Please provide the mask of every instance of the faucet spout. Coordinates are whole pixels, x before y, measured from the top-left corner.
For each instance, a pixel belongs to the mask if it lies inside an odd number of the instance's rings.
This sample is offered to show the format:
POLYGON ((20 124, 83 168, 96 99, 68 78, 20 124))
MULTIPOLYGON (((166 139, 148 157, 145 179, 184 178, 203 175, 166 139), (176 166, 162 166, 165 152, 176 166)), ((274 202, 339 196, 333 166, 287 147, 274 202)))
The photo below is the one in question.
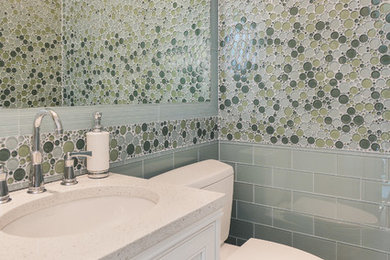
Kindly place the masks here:
POLYGON ((63 130, 62 123, 57 113, 54 111, 50 109, 45 109, 38 112, 35 117, 33 125, 33 142, 32 151, 39 151, 40 145, 40 129, 41 123, 43 119, 46 115, 50 115, 53 120, 55 125, 55 129, 57 134, 62 134, 63 130))
POLYGON ((62 123, 57 113, 50 109, 43 109, 36 114, 33 125, 32 149, 31 152, 31 170, 29 176, 30 185, 29 186, 28 193, 36 194, 46 191, 44 187, 44 179, 42 171, 42 154, 40 150, 40 129, 41 123, 43 119, 46 115, 50 116, 54 122, 57 135, 58 134, 62 134, 63 130, 62 123))

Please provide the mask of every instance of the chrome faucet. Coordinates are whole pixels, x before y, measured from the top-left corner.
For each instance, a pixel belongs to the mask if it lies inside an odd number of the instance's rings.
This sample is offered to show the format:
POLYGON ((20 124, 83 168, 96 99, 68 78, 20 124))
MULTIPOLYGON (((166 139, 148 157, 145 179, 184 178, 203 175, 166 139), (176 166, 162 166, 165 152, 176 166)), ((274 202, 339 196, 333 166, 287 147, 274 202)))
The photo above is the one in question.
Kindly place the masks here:
POLYGON ((11 199, 9 195, 9 193, 7 183, 7 178, 8 174, 4 171, 4 164, 2 163, 0 163, 0 204, 6 203, 10 201, 11 199))
POLYGON ((30 172, 29 177, 30 184, 27 192, 33 194, 41 193, 47 191, 44 187, 44 179, 42 171, 42 154, 40 150, 40 128, 42 120, 46 115, 50 115, 53 120, 55 124, 56 132, 58 134, 63 134, 63 129, 61 121, 57 113, 50 109, 45 109, 38 112, 35 117, 33 127, 32 147, 31 156, 31 163, 32 163, 30 172))
POLYGON ((74 185, 78 183, 74 172, 74 158, 77 157, 91 157, 93 152, 89 151, 81 151, 79 152, 68 152, 65 154, 64 161, 64 172, 63 179, 61 183, 61 185, 70 186, 70 185, 74 185))

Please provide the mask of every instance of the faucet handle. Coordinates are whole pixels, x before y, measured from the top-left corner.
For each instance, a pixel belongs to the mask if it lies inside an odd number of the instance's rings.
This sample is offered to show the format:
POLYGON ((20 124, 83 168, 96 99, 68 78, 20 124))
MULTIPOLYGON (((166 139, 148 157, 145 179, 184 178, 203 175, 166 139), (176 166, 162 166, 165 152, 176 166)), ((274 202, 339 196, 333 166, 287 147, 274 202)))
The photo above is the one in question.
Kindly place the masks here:
POLYGON ((68 152, 67 155, 69 155, 69 158, 82 157, 92 157, 92 151, 82 151, 78 152, 68 152))
POLYGON ((7 178, 8 174, 4 171, 4 163, 0 163, 0 204, 6 203, 10 201, 11 200, 9 194, 7 182, 7 178))
POLYGON ((76 177, 74 173, 74 158, 77 157, 91 157, 93 152, 89 151, 81 151, 79 152, 68 152, 65 154, 64 161, 64 174, 63 179, 61 183, 61 185, 65 185, 67 186, 74 185, 78 183, 76 179, 76 177))
POLYGON ((4 163, 0 162, 0 181, 3 181, 7 179, 7 175, 8 175, 4 170, 4 163))

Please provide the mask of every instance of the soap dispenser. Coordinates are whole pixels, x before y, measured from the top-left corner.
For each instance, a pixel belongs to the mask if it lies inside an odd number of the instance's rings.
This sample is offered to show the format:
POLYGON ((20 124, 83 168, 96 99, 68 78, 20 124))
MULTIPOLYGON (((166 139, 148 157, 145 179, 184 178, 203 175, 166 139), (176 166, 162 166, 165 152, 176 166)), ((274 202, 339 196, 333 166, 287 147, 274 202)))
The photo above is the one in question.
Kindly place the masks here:
POLYGON ((8 174, 5 172, 3 163, 0 163, 0 204, 6 203, 10 201, 11 200, 9 194, 7 183, 7 178, 8 174))
POLYGON ((94 179, 104 178, 108 176, 109 164, 109 132, 103 130, 101 123, 102 113, 97 111, 94 115, 94 127, 92 131, 86 134, 87 150, 92 152, 92 156, 87 158, 87 165, 88 177, 94 179))

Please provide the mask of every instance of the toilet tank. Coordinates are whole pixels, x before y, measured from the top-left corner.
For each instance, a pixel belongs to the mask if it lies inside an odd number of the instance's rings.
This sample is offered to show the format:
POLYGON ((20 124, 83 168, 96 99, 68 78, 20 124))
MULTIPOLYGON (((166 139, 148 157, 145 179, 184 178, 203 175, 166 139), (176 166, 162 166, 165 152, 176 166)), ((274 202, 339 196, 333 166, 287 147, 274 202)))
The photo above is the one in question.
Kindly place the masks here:
POLYGON ((152 178, 149 180, 167 183, 175 185, 180 185, 223 193, 225 194, 225 205, 223 209, 223 215, 221 221, 221 244, 228 238, 232 206, 232 205, 234 174, 233 168, 229 165, 216 160, 207 160, 192 164, 169 171, 152 178))

